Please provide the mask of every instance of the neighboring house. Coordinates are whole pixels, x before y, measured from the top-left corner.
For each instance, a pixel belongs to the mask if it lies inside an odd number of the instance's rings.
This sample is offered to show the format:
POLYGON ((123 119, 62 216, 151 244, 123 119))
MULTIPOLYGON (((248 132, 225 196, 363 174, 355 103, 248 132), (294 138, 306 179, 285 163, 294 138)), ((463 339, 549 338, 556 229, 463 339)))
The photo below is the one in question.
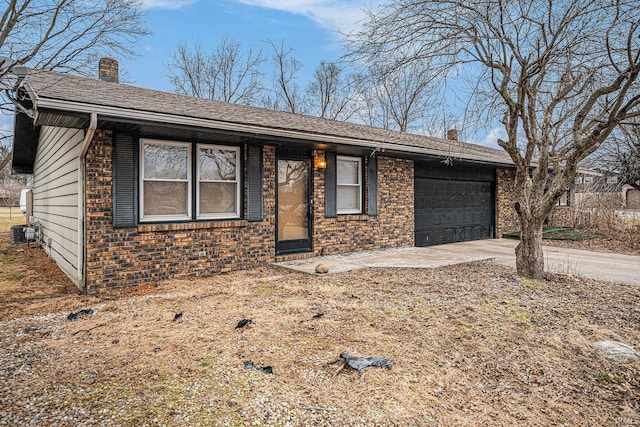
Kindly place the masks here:
POLYGON ((580 208, 587 208, 596 207, 603 202, 603 198, 607 200, 609 204, 616 208, 624 208, 624 201, 623 186, 619 180, 618 175, 614 172, 598 169, 593 169, 579 168, 575 178, 572 191, 573 193, 573 204, 580 208))
POLYGON ((33 174, 33 214, 48 252, 79 287, 93 293, 111 287, 144 285, 253 267, 268 262, 370 249, 433 244, 497 237, 516 223, 512 205, 513 169, 509 157, 502 151, 464 143, 293 114, 207 100, 118 84, 116 61, 101 61, 102 80, 31 70, 20 84, 21 111, 15 117, 13 172, 33 174))

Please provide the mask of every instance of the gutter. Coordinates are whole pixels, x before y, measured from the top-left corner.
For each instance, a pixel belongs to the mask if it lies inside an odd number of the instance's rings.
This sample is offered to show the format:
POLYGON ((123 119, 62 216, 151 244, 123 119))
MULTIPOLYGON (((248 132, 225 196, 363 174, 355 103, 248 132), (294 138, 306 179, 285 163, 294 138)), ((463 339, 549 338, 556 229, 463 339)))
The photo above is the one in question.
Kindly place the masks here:
POLYGON ((86 242, 87 238, 86 203, 86 156, 97 127, 97 112, 90 112, 90 123, 85 131, 85 135, 82 144, 78 160, 79 168, 79 173, 78 188, 80 194, 78 208, 78 261, 79 285, 83 292, 87 293, 86 272, 86 242))
MULTIPOLYGON (((452 152, 445 150, 439 150, 403 144, 366 140, 323 134, 315 134, 303 131, 272 128, 246 124, 207 119, 187 117, 164 113, 143 111, 109 106, 100 106, 92 104, 46 98, 37 98, 38 107, 64 111, 68 111, 126 118, 143 121, 167 123, 213 129, 241 132, 251 134, 307 140, 318 142, 349 145, 374 149, 383 149, 387 151, 400 151, 413 154, 433 155, 444 158, 451 156, 452 152)), ((459 153, 455 153, 454 158, 499 164, 507 166, 513 166, 511 159, 502 159, 489 156, 474 155, 466 155, 459 153)))

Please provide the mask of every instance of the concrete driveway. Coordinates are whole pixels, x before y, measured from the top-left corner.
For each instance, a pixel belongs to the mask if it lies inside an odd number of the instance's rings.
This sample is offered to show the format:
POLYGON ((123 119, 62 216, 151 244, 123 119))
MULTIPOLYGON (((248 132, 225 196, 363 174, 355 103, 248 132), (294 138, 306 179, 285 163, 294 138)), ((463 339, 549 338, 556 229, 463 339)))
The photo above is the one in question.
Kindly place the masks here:
MULTIPOLYGON (((331 274, 366 267, 387 267, 430 268, 467 262, 490 261, 515 267, 515 258, 514 249, 519 241, 512 239, 489 239, 476 241, 447 244, 423 248, 412 247, 358 252, 341 255, 326 256, 294 261, 283 262, 276 265, 314 274, 316 265, 321 263, 327 265, 331 274)), ((612 281, 627 284, 640 285, 640 256, 636 256, 545 246, 545 267, 547 271, 583 276, 595 279, 612 281)))

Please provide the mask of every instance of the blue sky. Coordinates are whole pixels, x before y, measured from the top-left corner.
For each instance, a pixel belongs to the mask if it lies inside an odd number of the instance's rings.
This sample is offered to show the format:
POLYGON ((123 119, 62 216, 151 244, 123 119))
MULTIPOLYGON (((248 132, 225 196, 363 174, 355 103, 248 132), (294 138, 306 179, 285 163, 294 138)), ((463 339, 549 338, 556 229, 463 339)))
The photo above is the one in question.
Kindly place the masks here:
MULTIPOLYGON (((369 8, 375 10, 387 0, 141 0, 147 12, 147 25, 152 34, 139 40, 137 50, 140 55, 132 59, 115 58, 120 62, 121 77, 124 82, 137 86, 171 92, 171 86, 165 75, 169 55, 180 42, 191 43, 197 41, 205 51, 214 49, 225 35, 240 42, 243 48, 262 49, 265 54, 269 54, 271 48, 263 42, 270 39, 278 45, 282 42, 294 49, 293 56, 302 63, 303 67, 298 74, 300 84, 303 88, 321 60, 333 61, 339 59, 343 52, 343 39, 340 32, 347 33, 356 29, 365 16, 364 9, 369 8)), ((499 136, 504 137, 504 131, 500 126, 478 133, 474 142, 497 148, 496 141, 499 136)), ((10 128, 12 118, 0 117, 0 128, 10 128)))
POLYGON ((379 2, 360 0, 204 0, 146 0, 142 3, 148 8, 147 24, 153 34, 141 40, 138 47, 141 56, 132 60, 121 60, 121 68, 129 82, 138 86, 163 90, 171 90, 170 84, 164 76, 169 53, 182 41, 190 43, 197 40, 205 50, 214 50, 225 34, 239 41, 244 48, 262 49, 268 54, 271 48, 264 43, 268 39, 294 48, 294 55, 303 65, 300 75, 301 83, 312 73, 321 60, 337 60, 342 54, 342 39, 338 31, 349 32, 364 18, 363 7, 376 7, 379 2))

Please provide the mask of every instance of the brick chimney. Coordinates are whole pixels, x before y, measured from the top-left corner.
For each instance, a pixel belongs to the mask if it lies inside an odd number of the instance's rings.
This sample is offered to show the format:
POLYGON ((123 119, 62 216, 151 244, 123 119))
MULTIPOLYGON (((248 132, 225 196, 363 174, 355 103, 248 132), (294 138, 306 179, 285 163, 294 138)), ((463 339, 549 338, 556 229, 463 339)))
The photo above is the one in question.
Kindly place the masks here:
POLYGON ((119 70, 118 63, 115 59, 109 58, 101 58, 99 61, 99 79, 105 81, 119 83, 119 70))
POLYGON ((448 140, 457 141, 458 141, 458 131, 455 129, 450 129, 446 131, 446 136, 448 140))

